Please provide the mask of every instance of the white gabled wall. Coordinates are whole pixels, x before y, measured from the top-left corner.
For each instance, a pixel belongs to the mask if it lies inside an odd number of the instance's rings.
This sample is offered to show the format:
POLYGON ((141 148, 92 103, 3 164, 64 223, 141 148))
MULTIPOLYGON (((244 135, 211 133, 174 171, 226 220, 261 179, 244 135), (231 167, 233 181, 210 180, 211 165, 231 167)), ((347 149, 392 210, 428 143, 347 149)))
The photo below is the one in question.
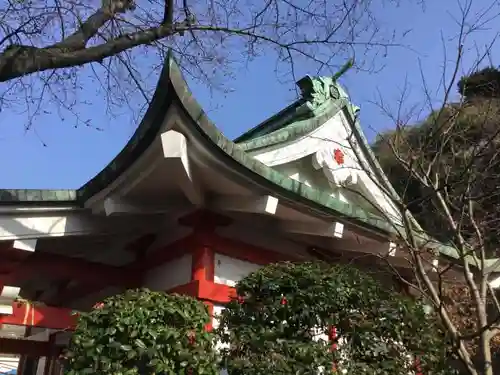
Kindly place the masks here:
POLYGON ((390 199, 382 189, 383 183, 378 181, 358 143, 354 136, 349 122, 343 112, 339 112, 314 131, 300 138, 288 143, 262 149, 250 154, 258 160, 288 176, 309 186, 323 190, 330 190, 332 195, 345 202, 357 204, 369 211, 380 214, 380 210, 397 222, 401 222, 399 213, 390 199), (334 153, 337 149, 341 151, 344 157, 344 164, 338 165, 334 159, 334 153))
POLYGON ((214 282, 234 287, 237 282, 252 272, 257 270, 262 267, 257 264, 233 258, 217 253, 215 253, 214 282))
POLYGON ((343 137, 345 139, 343 128, 342 119, 342 115, 340 112, 328 120, 321 126, 310 133, 292 142, 277 145, 262 149, 250 154, 257 159, 266 165, 272 167, 287 164, 293 161, 301 159, 319 150, 332 143, 336 146, 343 137))
POLYGON ((192 257, 190 253, 168 262, 148 271, 144 284, 144 287, 154 290, 166 291, 180 285, 186 284, 191 281, 192 257))
POLYGON ((279 172, 295 180, 300 182, 309 187, 313 187, 322 190, 331 191, 331 195, 339 199, 344 202, 348 203, 347 199, 343 193, 341 188, 331 186, 328 180, 321 169, 319 170, 313 168, 312 156, 307 156, 307 157, 274 167, 279 172))

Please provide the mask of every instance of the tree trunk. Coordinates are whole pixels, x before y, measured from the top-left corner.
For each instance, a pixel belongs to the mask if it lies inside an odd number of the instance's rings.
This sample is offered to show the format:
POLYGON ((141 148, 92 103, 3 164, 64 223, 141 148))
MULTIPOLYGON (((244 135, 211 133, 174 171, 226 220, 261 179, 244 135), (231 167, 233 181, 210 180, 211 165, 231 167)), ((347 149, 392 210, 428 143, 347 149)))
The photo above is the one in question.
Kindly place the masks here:
POLYGON ((480 352, 481 366, 483 370, 483 375, 494 375, 492 363, 491 343, 490 343, 491 339, 489 329, 481 334, 480 341, 480 352))

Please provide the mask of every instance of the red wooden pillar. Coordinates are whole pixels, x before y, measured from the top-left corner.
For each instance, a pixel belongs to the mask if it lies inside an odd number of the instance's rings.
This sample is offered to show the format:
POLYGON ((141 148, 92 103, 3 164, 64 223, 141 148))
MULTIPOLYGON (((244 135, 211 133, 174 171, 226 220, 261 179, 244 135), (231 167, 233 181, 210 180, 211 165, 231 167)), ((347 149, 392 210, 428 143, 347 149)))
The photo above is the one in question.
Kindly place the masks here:
POLYGON ((214 267, 215 257, 214 247, 216 240, 214 233, 217 227, 226 226, 231 223, 231 219, 218 214, 203 210, 201 210, 184 217, 179 220, 179 224, 193 228, 193 235, 195 239, 192 251, 192 266, 191 281, 196 281, 200 284, 208 282, 213 283, 214 277, 215 265, 214 267))
MULTIPOLYGON (((194 248, 192 255, 192 264, 191 281, 195 281, 199 283, 200 286, 206 283, 213 283, 214 279, 214 252, 212 248, 207 246, 203 246, 203 242, 194 248)), ((209 316, 212 317, 213 311, 213 303, 206 301, 203 302, 208 306, 209 316)), ((212 329, 212 324, 211 320, 206 326, 207 331, 212 329)))
MULTIPOLYGON (((193 235, 195 239, 192 251, 192 263, 191 282, 197 282, 200 290, 207 290, 209 285, 213 285, 215 270, 215 257, 216 237, 214 234, 217 227, 226 226, 231 223, 231 219, 213 212, 201 210, 180 219, 179 224, 193 228, 193 235)), ((203 301, 207 306, 210 316, 213 317, 213 303, 209 301, 203 301)), ((212 329, 212 321, 206 327, 207 331, 212 329)))
POLYGON ((212 282, 214 281, 214 252, 212 248, 201 244, 193 249, 192 258, 192 266, 191 281, 198 281, 202 283, 207 281, 212 282))

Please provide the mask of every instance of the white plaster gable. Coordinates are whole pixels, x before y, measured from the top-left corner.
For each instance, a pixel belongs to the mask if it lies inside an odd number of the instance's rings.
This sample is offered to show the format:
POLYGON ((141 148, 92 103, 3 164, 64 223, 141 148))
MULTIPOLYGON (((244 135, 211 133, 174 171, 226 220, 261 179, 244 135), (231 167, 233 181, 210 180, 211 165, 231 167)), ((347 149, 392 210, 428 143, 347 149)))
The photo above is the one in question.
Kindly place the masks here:
POLYGON ((380 211, 394 222, 401 222, 400 215, 392 202, 382 188, 383 184, 377 179, 367 160, 367 157, 359 146, 352 131, 351 125, 341 110, 321 126, 299 139, 250 152, 254 157, 268 166, 272 167, 294 179, 299 181, 309 186, 324 190, 330 190, 332 195, 343 201, 359 205, 366 210, 381 215, 380 211), (337 162, 342 159, 341 163, 337 162))

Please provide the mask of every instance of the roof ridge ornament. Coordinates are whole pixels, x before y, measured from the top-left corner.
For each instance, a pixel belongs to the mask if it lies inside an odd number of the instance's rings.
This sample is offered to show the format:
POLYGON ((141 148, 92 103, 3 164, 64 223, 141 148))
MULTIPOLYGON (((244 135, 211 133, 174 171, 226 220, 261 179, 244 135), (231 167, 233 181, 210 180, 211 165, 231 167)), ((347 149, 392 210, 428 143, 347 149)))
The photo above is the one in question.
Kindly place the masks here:
POLYGON ((301 91, 302 98, 307 101, 298 110, 302 112, 307 112, 316 114, 327 107, 326 103, 330 102, 330 99, 339 99, 344 96, 346 96, 344 90, 337 85, 337 80, 348 70, 353 66, 355 60, 351 59, 345 63, 337 73, 332 76, 320 76, 314 77, 307 75, 301 79, 296 83, 301 91))

